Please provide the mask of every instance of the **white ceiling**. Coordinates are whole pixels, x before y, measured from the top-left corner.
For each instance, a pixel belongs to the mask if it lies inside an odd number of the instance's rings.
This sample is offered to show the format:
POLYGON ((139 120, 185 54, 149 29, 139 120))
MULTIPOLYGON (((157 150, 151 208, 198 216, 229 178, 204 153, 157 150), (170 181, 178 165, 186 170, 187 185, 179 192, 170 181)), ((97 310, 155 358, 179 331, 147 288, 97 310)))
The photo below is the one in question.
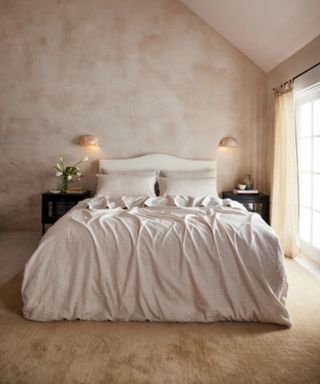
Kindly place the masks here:
POLYGON ((300 49, 320 34, 320 0, 180 0, 186 5, 197 15, 222 35, 262 69, 267 72, 300 49))

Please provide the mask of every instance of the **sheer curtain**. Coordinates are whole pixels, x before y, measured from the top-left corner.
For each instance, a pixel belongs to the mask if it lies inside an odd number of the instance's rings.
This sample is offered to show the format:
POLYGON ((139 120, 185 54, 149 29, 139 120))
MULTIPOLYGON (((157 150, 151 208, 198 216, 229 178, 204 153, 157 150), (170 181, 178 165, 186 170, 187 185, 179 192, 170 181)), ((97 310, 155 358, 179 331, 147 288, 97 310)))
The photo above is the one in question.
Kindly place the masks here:
POLYGON ((285 255, 289 257, 294 257, 299 254, 298 235, 299 213, 298 182, 297 151, 295 121, 295 113, 293 91, 293 81, 290 82, 276 90, 275 95, 274 145, 274 156, 271 215, 271 224, 278 236, 285 255))

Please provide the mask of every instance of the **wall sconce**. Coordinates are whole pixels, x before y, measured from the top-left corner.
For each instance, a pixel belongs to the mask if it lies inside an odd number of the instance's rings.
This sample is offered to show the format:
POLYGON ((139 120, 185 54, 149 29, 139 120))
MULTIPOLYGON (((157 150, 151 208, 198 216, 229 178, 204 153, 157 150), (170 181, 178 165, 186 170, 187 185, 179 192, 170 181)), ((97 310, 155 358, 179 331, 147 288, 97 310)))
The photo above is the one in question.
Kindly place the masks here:
POLYGON ((238 143, 238 142, 235 138, 231 137, 225 137, 223 138, 222 138, 219 144, 219 148, 220 147, 237 148, 239 144, 238 143))
POLYGON ((79 145, 84 147, 91 146, 96 146, 98 145, 98 141, 97 138, 93 135, 84 135, 80 137, 79 145))

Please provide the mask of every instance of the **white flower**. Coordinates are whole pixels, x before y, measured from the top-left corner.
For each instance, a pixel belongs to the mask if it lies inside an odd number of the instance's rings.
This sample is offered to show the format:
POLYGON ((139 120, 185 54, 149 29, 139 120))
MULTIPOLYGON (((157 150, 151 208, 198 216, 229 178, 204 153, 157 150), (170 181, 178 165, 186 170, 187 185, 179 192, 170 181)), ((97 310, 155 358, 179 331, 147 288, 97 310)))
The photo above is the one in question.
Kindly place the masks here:
POLYGON ((79 172, 77 172, 77 176, 81 176, 81 173, 79 172))
POLYGON ((88 160, 88 156, 85 156, 82 161, 83 162, 89 161, 88 160))
POLYGON ((69 174, 67 178, 69 181, 72 180, 72 176, 70 175, 69 174))
POLYGON ((62 172, 56 172, 56 176, 60 177, 61 175, 62 177, 62 172))
POLYGON ((63 162, 63 158, 61 157, 59 157, 59 161, 62 162, 63 162))

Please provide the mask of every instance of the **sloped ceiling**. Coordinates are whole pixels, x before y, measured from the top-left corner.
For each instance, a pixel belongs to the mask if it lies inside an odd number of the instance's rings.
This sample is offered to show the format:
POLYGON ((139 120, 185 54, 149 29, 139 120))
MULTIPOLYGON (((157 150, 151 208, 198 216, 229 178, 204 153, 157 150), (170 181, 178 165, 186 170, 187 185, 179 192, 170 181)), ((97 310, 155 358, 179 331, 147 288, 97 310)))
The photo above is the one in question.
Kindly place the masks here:
POLYGON ((320 34, 320 0, 180 0, 196 14, 222 35, 247 56, 263 70, 268 72, 308 43, 320 34))

